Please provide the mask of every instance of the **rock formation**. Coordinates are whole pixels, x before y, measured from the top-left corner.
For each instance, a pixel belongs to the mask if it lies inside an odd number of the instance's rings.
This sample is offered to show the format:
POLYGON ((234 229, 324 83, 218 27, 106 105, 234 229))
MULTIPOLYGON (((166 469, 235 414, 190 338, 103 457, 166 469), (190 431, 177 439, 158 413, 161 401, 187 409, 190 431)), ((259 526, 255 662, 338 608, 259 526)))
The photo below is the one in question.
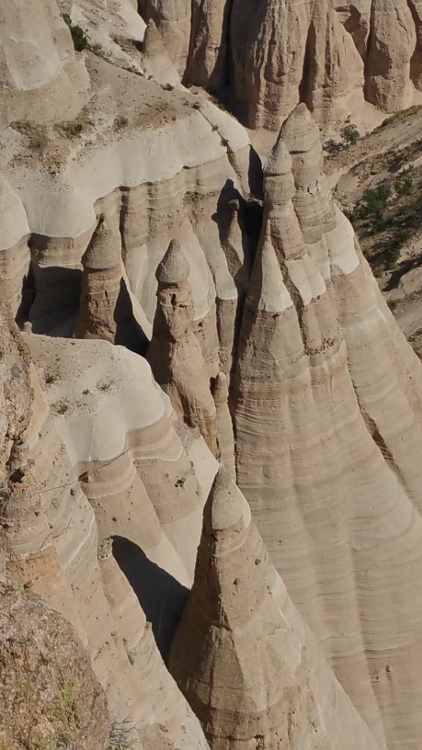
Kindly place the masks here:
POLYGON ((299 101, 305 102, 319 121, 353 118, 359 109, 364 109, 364 100, 388 112, 411 106, 420 87, 421 69, 420 40, 421 20, 419 3, 402 0, 325 0, 315 3, 310 0, 299 5, 287 1, 269 0, 259 4, 234 0, 230 3, 215 3, 198 0, 193 2, 191 42, 185 80, 217 91, 228 90, 233 97, 233 105, 248 126, 277 129, 299 101))
POLYGON ((399 726, 407 722, 406 741, 411 748, 422 730, 418 727, 419 678, 412 668, 422 613, 419 604, 419 576, 414 573, 422 564, 418 541, 422 530, 418 509, 420 492, 407 446, 419 444, 421 365, 397 328, 358 249, 352 228, 330 199, 321 170, 322 154, 318 131, 305 106, 301 105, 286 122, 265 170, 264 227, 244 311, 235 390, 235 424, 238 484, 245 494, 274 563, 286 583, 287 590, 322 645, 324 655, 380 743, 386 733, 389 748, 404 742, 399 726), (403 625, 402 617, 390 620, 388 633, 383 630, 386 614, 396 609, 398 596, 400 612, 411 606, 405 645, 394 651, 403 625), (403 701, 403 668, 407 686, 415 686, 403 701), (395 728, 386 717, 396 715, 395 728), (410 606, 408 585, 414 589, 410 606), (403 551, 413 549, 411 558, 403 551))
MULTIPOLYGON (((179 685, 202 724, 211 748, 318 748, 377 747, 366 727, 358 722, 350 727, 348 737, 345 725, 341 736, 330 736, 330 720, 312 690, 305 648, 273 597, 269 583, 266 553, 250 515, 248 505, 225 469, 220 468, 204 510, 204 521, 194 581, 183 616, 172 645, 170 668, 179 685)), ((337 701, 341 704, 344 698, 339 685, 337 701)), ((290 607, 283 601, 283 608, 286 612, 290 607)), ((318 688, 313 674, 311 679, 318 688)))
POLYGON ((0 583, 0 636, 1 652, 0 673, 1 677, 0 696, 1 713, 0 726, 0 740, 2 747, 18 750, 26 748, 57 747, 64 746, 74 750, 107 750, 110 733, 109 720, 105 695, 93 673, 88 654, 81 644, 69 623, 23 587, 6 580, 0 583))
POLYGON ((212 391, 216 409, 216 416, 219 446, 221 455, 220 456, 221 463, 224 465, 231 479, 235 480, 236 476, 235 461, 235 454, 233 424, 228 403, 229 393, 227 377, 223 372, 219 372, 215 380, 212 391))
POLYGON ((157 308, 154 321, 152 337, 147 356, 156 380, 168 395, 177 414, 186 420, 191 427, 198 427, 212 453, 217 457, 220 453, 218 441, 216 409, 210 388, 210 382, 201 347, 193 331, 194 306, 189 280, 189 265, 177 240, 172 240, 166 254, 157 269, 157 308))
POLYGON ((137 351, 145 350, 145 338, 134 320, 130 294, 123 276, 120 240, 119 232, 113 232, 103 215, 99 220, 92 239, 82 259, 83 272, 82 277, 80 308, 75 328, 75 335, 80 338, 101 338, 116 344, 122 344, 137 351))
POLYGON ((29 9, 19 0, 1 9, 0 192, 0 570, 42 599, 72 627, 107 699, 111 726, 136 750, 207 750, 207 739, 220 748, 273 745, 276 731, 293 750, 420 750, 422 683, 418 670, 422 620, 421 461, 421 368, 384 305, 347 220, 333 202, 324 179, 319 131, 302 98, 321 121, 355 114, 369 97, 383 108, 405 106, 419 84, 419 5, 357 0, 291 3, 140 2, 140 17, 132 0, 36 0, 29 9), (202 85, 230 89, 251 125, 277 128, 292 109, 263 172, 241 124, 198 92, 184 87, 197 73, 202 85), (173 635, 183 617, 172 657, 192 646, 197 663, 181 658, 179 679, 191 708, 167 669, 173 635), (251 504, 252 513, 234 485, 219 475, 208 504, 200 543, 203 508, 218 467, 217 455, 251 504), (72 38, 87 35, 84 51, 73 50, 72 38), (406 36, 401 49, 394 43, 401 22, 406 36), (224 654, 232 658, 233 674, 228 674, 224 654), (223 527, 230 510, 233 529, 223 527))

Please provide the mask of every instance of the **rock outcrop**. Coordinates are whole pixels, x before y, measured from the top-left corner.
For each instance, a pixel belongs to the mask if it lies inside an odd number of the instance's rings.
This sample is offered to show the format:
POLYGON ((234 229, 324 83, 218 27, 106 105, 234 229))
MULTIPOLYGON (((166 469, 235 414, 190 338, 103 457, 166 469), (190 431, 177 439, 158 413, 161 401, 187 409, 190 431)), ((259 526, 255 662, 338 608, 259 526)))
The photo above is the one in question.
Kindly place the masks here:
MULTIPOLYGON (((330 750, 351 747, 378 747, 366 727, 358 721, 347 730, 345 721, 341 736, 330 736, 330 719, 312 691, 311 682, 319 689, 315 675, 311 675, 304 645, 284 614, 292 606, 284 600, 282 612, 271 590, 267 554, 251 517, 247 503, 225 469, 220 468, 204 510, 204 521, 194 581, 183 616, 172 645, 170 664, 171 671, 196 714, 200 719, 211 748, 306 748, 330 750)), ((338 685, 337 705, 347 700, 338 685)))
POLYGON ((87 652, 82 646, 70 624, 22 586, 7 580, 0 583, 0 641, 1 651, 0 674, 1 678, 0 693, 1 716, 0 721, 0 741, 3 747, 13 750, 47 747, 58 748, 64 746, 72 750, 105 750, 109 746, 110 726, 105 695, 94 675, 87 652))
POLYGON ((35 0, 29 9, 23 0, 3 5, 0 11, 0 43, 1 47, 0 66, 1 98, 0 119, 6 123, 17 121, 27 122, 31 125, 75 117, 87 101, 89 85, 88 75, 82 60, 76 56, 70 31, 61 17, 55 0, 35 0))
POLYGON ((305 106, 301 105, 286 122, 264 172, 264 227, 244 311, 235 390, 235 424, 238 484, 245 494, 272 559, 287 586, 287 590, 321 644, 325 657, 380 743, 386 738, 389 747, 414 746, 418 736, 420 681, 412 666, 418 648, 421 617, 419 579, 414 571, 422 566, 420 492, 410 448, 421 440, 421 365, 396 325, 361 254, 351 227, 330 198, 321 169, 322 153, 318 131, 305 106), (403 616, 389 618, 393 611, 406 612, 406 635, 403 641, 403 616), (404 699, 403 679, 408 691, 404 699))
POLYGON ((176 413, 192 427, 198 427, 212 453, 217 457, 220 455, 217 426, 216 406, 210 390, 210 380, 200 344, 193 331, 194 308, 191 287, 188 280, 190 269, 181 247, 177 240, 172 240, 166 254, 157 269, 157 307, 154 322, 151 342, 148 349, 147 356, 156 380, 167 394, 176 413))
POLYGON ((83 269, 79 315, 75 327, 75 335, 79 338, 101 338, 113 343, 124 345, 133 350, 142 352, 146 347, 146 338, 134 318, 130 293, 123 275, 120 234, 109 226, 105 217, 101 216, 88 247, 82 258, 83 269))
MULTIPOLYGON (((421 442, 422 370, 382 301, 346 219, 333 202, 324 180, 319 130, 303 103, 287 120, 263 173, 244 129, 233 117, 181 85, 173 61, 188 82, 195 69, 205 85, 230 87, 253 125, 276 128, 302 98, 323 121, 356 112, 369 94, 387 109, 400 89, 406 102, 418 81, 418 39, 410 56, 394 47, 397 19, 382 2, 260 3, 140 2, 142 19, 131 0, 36 1, 28 11, 19 0, 0 11, 7 38, 0 57, 1 111, 0 268, 4 277, 0 298, 0 567, 68 621, 88 654, 95 677, 106 694, 112 728, 126 732, 133 750, 207 750, 207 740, 227 750, 231 725, 239 748, 260 735, 273 744, 276 730, 292 748, 358 750, 416 750, 420 745, 422 685, 418 669, 422 618, 422 533, 419 447, 421 442), (172 639, 182 617, 176 650, 187 650, 184 628, 221 638, 195 641, 196 677, 183 656, 180 682, 204 724, 204 730, 166 668, 172 639), (219 477, 208 506, 198 560, 203 508, 218 467, 216 455, 247 497, 262 539, 237 488, 219 477), (197 680, 226 653, 233 659, 234 686, 224 662, 211 691, 197 680), (86 34, 87 48, 78 53, 58 8, 86 34), (233 512, 233 533, 221 528, 213 508, 233 512), (272 658, 266 644, 273 638, 277 646, 272 658), (372 80, 365 60, 375 60, 372 80), (192 607, 203 614, 193 622, 192 607)), ((413 39, 408 10, 394 3, 409 40, 413 39)), ((408 0, 413 24, 418 27, 418 2, 408 0)))
POLYGON ((186 81, 228 93, 237 112, 249 127, 278 129, 284 119, 301 100, 307 104, 318 121, 322 122, 352 118, 370 102, 388 113, 409 106, 416 100, 416 92, 420 89, 421 65, 420 44, 421 20, 419 3, 401 0, 323 0, 317 3, 308 0, 298 5, 287 0, 271 0, 258 4, 234 0, 230 3, 201 2, 192 4, 192 26, 190 52, 185 77, 186 81))

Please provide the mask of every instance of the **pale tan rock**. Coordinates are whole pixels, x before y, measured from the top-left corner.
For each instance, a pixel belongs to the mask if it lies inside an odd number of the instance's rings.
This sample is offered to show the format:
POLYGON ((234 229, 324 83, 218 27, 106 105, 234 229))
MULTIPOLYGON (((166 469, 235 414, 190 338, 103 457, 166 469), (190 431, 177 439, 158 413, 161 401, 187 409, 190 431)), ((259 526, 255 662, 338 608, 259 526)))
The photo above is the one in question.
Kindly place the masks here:
MULTIPOLYGON (((251 519, 249 508, 241 494, 223 467, 217 475, 204 511, 204 522, 193 586, 179 627, 172 645, 170 667, 179 685, 200 719, 211 748, 266 748, 315 748, 378 747, 366 727, 351 724, 349 736, 344 725, 343 736, 330 737, 327 728, 330 724, 311 688, 312 675, 304 646, 284 614, 291 606, 284 601, 282 613, 268 583, 268 556, 251 519)), ((338 688, 337 705, 344 705, 341 688, 338 688)))
POLYGON ((216 407, 216 415, 219 445, 221 453, 220 461, 225 467, 231 479, 235 480, 236 475, 235 462, 235 453, 233 425, 228 403, 229 395, 229 390, 227 378, 223 372, 219 372, 213 386, 212 391, 213 396, 216 407))
POLYGON ((230 93, 236 113, 250 127, 276 129, 300 101, 306 103, 318 121, 323 122, 357 118, 369 110, 367 102, 389 112, 409 106, 415 101, 415 88, 420 89, 421 67, 421 16, 420 3, 414 0, 408 3, 403 0, 325 0, 315 3, 308 0, 298 5, 287 1, 268 0, 257 7, 234 0, 229 13, 224 3, 193 2, 191 44, 186 76, 190 82, 230 93))
POLYGON ((79 338, 102 338, 112 343, 123 344, 136 351, 145 350, 145 337, 134 318, 131 298, 123 275, 120 234, 110 227, 106 218, 101 216, 88 247, 82 258, 83 271, 79 314, 75 326, 75 336, 79 338))
MULTIPOLYGON (((129 456, 125 444, 128 434, 139 459, 145 452, 152 451, 156 461, 167 458, 180 469, 180 454, 183 450, 168 420, 162 394, 150 377, 150 391, 145 393, 146 379, 134 369, 133 392, 124 408, 129 393, 117 366, 119 351, 133 362, 122 365, 126 377, 135 364, 149 369, 144 359, 103 342, 44 339, 32 335, 33 353, 38 369, 50 362, 51 368, 45 375, 50 412, 32 409, 25 427, 29 445, 27 469, 10 478, 7 497, 2 495, 1 516, 8 571, 44 598, 73 624, 89 652, 95 673, 108 694, 111 715, 117 724, 126 722, 136 734, 131 738, 137 750, 167 749, 169 742, 173 748, 206 749, 206 744, 198 723, 179 694, 161 662, 150 632, 146 641, 139 639, 145 630, 145 617, 136 600, 133 590, 142 598, 120 556, 121 569, 108 562, 107 542, 111 536, 124 538, 131 547, 142 544, 144 549, 135 563, 150 554, 148 579, 152 584, 154 567, 159 572, 160 590, 166 585, 166 602, 171 602, 172 592, 185 592, 185 586, 171 576, 176 575, 188 584, 190 577, 170 543, 163 544, 163 534, 145 491, 139 492, 141 485, 129 456), (89 489, 90 502, 81 490, 77 479, 82 465, 89 467, 94 461, 96 468, 93 472, 83 472, 85 488, 89 489), (139 675, 150 669, 157 675, 156 689, 147 690, 139 675), (93 348, 93 357, 75 357, 75 348, 93 348), (114 429, 111 434, 105 426, 113 413, 114 429), (142 437, 139 431, 141 414, 147 432, 142 437), (121 618, 122 607, 129 613, 123 628, 121 618), (147 395, 144 403, 136 407, 140 394, 147 395), (104 347, 112 349, 111 357, 101 353, 104 347), (109 360, 109 376, 105 375, 104 363, 109 360)), ((189 481, 184 494, 191 490, 199 512, 196 540, 199 536, 201 497, 189 481)), ((178 497, 178 529, 183 540, 183 501, 178 497)), ((190 539, 196 538, 191 510, 186 531, 190 539)), ((158 601, 154 615, 155 626, 162 627, 158 601)), ((138 567, 139 581, 146 595, 145 578, 138 567)), ((165 627, 172 621, 167 609, 165 627)))
POLYGON ((170 59, 180 74, 182 74, 185 68, 189 45, 191 12, 189 0, 148 0, 142 0, 139 4, 139 11, 141 15, 147 23, 151 18, 155 23, 163 40, 170 59))
POLYGON ((146 27, 142 45, 143 59, 143 63, 146 76, 150 75, 158 82, 172 86, 176 85, 180 82, 180 78, 170 59, 162 38, 152 17, 150 18, 146 27))
POLYGON ((147 353, 147 357, 157 381, 169 396, 175 412, 190 425, 198 427, 212 453, 218 457, 219 451, 215 405, 210 388, 210 382, 200 345, 193 331, 194 310, 191 289, 188 279, 189 273, 189 265, 177 240, 172 240, 165 256, 157 270, 158 287, 157 292, 157 309, 155 317, 151 342, 147 353))
MULTIPOLYGON (((410 72, 410 64, 416 44, 416 34, 414 22, 409 4, 403 0, 373 0, 371 10, 371 32, 368 43, 367 54, 366 96, 369 102, 381 107, 385 111, 393 111, 409 107, 413 100, 413 88, 410 72)), ((415 77, 415 70, 411 73, 415 77)))
POLYGON ((292 171, 289 179, 287 156, 278 144, 265 177, 264 224, 260 247, 244 311, 235 394, 235 425, 238 484, 244 491, 275 566, 280 573, 293 600, 320 643, 324 655, 381 746, 417 745, 420 683, 411 657, 419 647, 419 577, 412 572, 422 564, 419 548, 422 525, 418 510, 420 490, 415 483, 416 464, 410 446, 420 441, 420 364, 396 327, 357 248, 357 242, 345 217, 331 205, 323 179, 317 175, 320 154, 307 113, 300 107, 284 127, 285 145, 291 148, 292 171), (403 642, 403 615, 392 616, 392 611, 408 611, 412 610, 403 642), (302 127, 305 140, 302 151, 294 136, 302 127), (387 635, 383 610, 391 614, 387 635), (406 681, 407 699, 402 702, 402 681, 406 681), (390 659, 400 640, 398 660, 390 659), (405 550, 414 550, 411 563, 405 550))
POLYGON ((16 0, 13 4, 3 4, 0 10, 0 84, 2 92, 0 112, 0 118, 8 123, 14 120, 27 120, 31 123, 56 121, 74 118, 86 102, 89 86, 89 81, 82 57, 75 55, 71 34, 60 15, 55 0, 35 0, 29 9, 23 0, 16 0))

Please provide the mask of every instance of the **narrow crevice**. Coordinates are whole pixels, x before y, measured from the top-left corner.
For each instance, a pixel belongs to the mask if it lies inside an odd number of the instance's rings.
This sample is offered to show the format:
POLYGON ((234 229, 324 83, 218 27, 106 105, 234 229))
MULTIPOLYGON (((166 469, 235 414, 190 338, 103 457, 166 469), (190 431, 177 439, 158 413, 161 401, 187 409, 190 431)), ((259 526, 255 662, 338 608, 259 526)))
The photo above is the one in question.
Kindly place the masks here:
POLYGON ((313 95, 316 70, 316 34, 314 24, 312 21, 308 30, 308 34, 306 42, 302 76, 301 82, 299 86, 299 101, 306 104, 308 108, 312 111, 313 107, 313 95))

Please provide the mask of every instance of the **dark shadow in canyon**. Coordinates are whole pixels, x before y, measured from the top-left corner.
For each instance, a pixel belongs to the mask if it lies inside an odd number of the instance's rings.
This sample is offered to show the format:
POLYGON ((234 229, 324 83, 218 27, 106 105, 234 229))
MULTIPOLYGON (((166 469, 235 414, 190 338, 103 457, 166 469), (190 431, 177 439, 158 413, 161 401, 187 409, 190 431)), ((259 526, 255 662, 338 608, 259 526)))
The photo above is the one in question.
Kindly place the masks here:
MULTIPOLYGON (((233 341, 230 356, 234 368, 237 357, 237 349, 243 313, 244 304, 262 226, 262 207, 258 201, 244 199, 230 178, 225 184, 220 194, 217 204, 217 210, 212 217, 218 227, 220 244, 225 254, 228 268, 236 286, 238 294, 234 316, 233 329, 230 333, 229 340, 233 341), (232 222, 237 222, 241 237, 241 248, 233 247, 231 241, 231 232, 232 222)), ((228 302, 217 298, 217 320, 219 339, 222 344, 227 338, 227 320, 223 311, 228 302)), ((229 377, 231 383, 233 374, 229 377)))
POLYGON ((145 614, 147 621, 152 624, 152 629, 159 651, 167 664, 171 642, 182 615, 188 594, 188 589, 177 581, 174 577, 150 560, 139 546, 127 538, 119 536, 113 536, 113 554, 121 570, 130 584, 145 614))

